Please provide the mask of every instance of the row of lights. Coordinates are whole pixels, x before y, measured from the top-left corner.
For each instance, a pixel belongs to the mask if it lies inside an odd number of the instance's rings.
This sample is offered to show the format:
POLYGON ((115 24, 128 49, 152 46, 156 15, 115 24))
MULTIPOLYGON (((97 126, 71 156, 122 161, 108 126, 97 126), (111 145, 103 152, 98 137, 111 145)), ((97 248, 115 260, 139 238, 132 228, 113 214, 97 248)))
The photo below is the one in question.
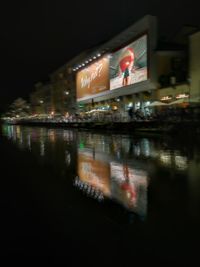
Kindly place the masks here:
POLYGON ((90 63, 94 60, 95 60, 100 57, 101 57, 102 54, 100 53, 96 54, 98 55, 93 56, 93 57, 88 59, 83 63, 74 68, 73 67, 73 71, 76 71, 90 63))

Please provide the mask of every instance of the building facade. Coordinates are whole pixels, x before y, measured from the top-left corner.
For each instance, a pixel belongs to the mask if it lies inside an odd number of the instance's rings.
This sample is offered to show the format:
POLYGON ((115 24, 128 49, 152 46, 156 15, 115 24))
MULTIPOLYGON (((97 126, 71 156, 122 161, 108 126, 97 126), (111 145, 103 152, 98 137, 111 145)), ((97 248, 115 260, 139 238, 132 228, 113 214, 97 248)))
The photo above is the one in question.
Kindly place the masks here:
POLYGON ((44 115, 51 114, 52 110, 53 103, 52 90, 52 86, 50 83, 46 84, 44 84, 40 82, 38 82, 35 86, 34 90, 30 96, 31 111, 33 115, 44 115))
POLYGON ((73 115, 77 113, 84 113, 92 111, 108 111, 116 114, 120 114, 121 118, 127 117, 127 111, 131 109, 134 111, 141 110, 144 115, 149 111, 148 105, 154 101, 160 101, 167 103, 182 98, 189 99, 195 97, 200 97, 200 60, 199 55, 200 33, 195 33, 188 37, 194 31, 194 27, 185 27, 175 36, 173 41, 169 42, 159 42, 157 34, 157 20, 155 16, 147 15, 132 25, 127 29, 112 39, 107 42, 91 48, 78 55, 69 61, 50 75, 50 80, 49 84, 43 85, 39 83, 31 97, 32 108, 34 113, 40 113, 64 116, 73 115))

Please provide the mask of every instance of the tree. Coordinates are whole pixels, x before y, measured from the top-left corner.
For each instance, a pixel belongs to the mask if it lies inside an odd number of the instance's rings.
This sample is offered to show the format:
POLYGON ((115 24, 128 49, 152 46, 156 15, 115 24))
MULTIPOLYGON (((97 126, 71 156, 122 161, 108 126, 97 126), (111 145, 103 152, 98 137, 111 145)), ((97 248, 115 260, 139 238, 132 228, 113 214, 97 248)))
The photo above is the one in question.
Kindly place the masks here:
POLYGON ((29 105, 26 100, 25 100, 21 98, 17 98, 9 107, 9 109, 7 113, 12 117, 21 117, 29 115, 30 106, 29 105))

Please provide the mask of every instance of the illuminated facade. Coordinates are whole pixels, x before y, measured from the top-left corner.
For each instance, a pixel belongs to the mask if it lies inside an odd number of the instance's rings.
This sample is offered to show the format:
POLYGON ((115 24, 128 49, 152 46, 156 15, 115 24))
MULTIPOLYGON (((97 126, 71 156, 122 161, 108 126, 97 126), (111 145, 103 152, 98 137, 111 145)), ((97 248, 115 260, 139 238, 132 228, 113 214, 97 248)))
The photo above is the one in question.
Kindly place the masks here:
POLYGON ((83 60, 82 61, 78 61, 73 65, 73 69, 76 74, 77 84, 76 88, 77 96, 77 103, 80 105, 85 105, 85 110, 89 110, 94 108, 101 109, 109 109, 114 111, 118 111, 123 115, 127 115, 127 110, 130 106, 135 105, 135 110, 139 107, 144 108, 151 98, 154 97, 154 92, 156 88, 157 75, 155 61, 156 63, 154 50, 156 49, 157 41, 157 22, 155 17, 148 15, 127 29, 123 32, 106 43, 100 46, 83 60), (100 63, 101 65, 101 73, 95 74, 99 68, 100 63), (94 78, 96 75, 98 79, 95 84, 94 78), (106 61, 107 59, 107 63, 101 64, 101 62, 106 61), (93 83, 93 87, 91 83, 91 79, 93 83))
POLYGON ((47 113, 62 115, 88 112, 92 110, 101 111, 108 111, 114 114, 120 114, 120 118, 127 118, 129 108, 133 108, 133 110, 141 109, 143 113, 148 112, 148 105, 154 101, 161 101, 167 103, 182 98, 200 97, 199 76, 199 57, 198 49, 200 41, 200 34, 197 33, 190 36, 190 52, 188 55, 188 35, 195 31, 195 27, 183 27, 179 33, 169 43, 165 42, 160 42, 157 37, 157 20, 155 16, 147 15, 124 31, 112 39, 105 43, 89 49, 76 56, 50 75, 50 81, 47 89, 38 87, 32 95, 31 102, 34 108, 34 112, 47 113), (190 69, 189 62, 188 58, 190 58, 190 69))

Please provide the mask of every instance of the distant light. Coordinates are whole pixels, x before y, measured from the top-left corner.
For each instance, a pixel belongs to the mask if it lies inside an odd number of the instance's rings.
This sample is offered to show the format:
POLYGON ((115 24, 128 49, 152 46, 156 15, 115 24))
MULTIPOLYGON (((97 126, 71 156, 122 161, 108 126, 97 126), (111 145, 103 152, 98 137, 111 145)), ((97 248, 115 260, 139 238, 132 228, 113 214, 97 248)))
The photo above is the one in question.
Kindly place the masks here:
POLYGON ((102 55, 99 53, 96 55, 99 57, 102 55))
POLYGON ((79 68, 81 68, 81 65, 79 65, 79 68))
POLYGON ((85 61, 86 65, 88 62, 89 61, 85 61))
POLYGON ((69 95, 69 92, 67 91, 63 92, 66 94, 64 95, 69 95))
POLYGON ((54 111, 53 112, 52 110, 51 115, 54 115, 54 111))
POLYGON ((94 56, 93 59, 96 59, 96 56, 94 56))
POLYGON ((41 105, 42 104, 45 102, 42 100, 39 101, 41 105))
POLYGON ((93 59, 89 59, 90 63, 92 60, 93 59))
POLYGON ((171 100, 172 98, 172 96, 164 96, 159 100, 164 101, 171 100))
POLYGON ((176 99, 187 98, 189 98, 189 94, 180 94, 176 96, 176 99))
POLYGON ((128 105, 128 107, 133 107, 133 103, 131 101, 128 105))
POLYGON ((120 102, 120 99, 118 97, 117 102, 120 102))

